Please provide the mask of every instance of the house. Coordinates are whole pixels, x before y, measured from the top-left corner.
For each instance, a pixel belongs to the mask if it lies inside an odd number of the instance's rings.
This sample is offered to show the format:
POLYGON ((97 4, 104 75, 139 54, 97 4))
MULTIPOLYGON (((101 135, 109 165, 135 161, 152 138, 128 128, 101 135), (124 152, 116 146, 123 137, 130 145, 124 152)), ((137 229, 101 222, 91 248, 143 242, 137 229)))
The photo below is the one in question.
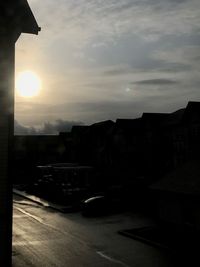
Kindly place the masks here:
POLYGON ((106 121, 102 121, 88 126, 80 125, 82 126, 73 126, 71 131, 72 141, 72 150, 74 155, 72 159, 73 161, 77 161, 82 164, 88 164, 94 166, 98 166, 108 164, 109 160, 109 152, 108 150, 109 136, 112 132, 112 130, 114 123, 110 120, 106 121))
POLYGON ((188 131, 188 144, 189 148, 188 153, 191 159, 192 158, 197 158, 199 157, 200 141, 200 102, 190 101, 189 101, 184 113, 183 118, 183 123, 185 127, 188 131))
POLYGON ((173 169, 188 160, 188 132, 187 128, 183 123, 183 116, 185 112, 185 108, 183 108, 169 114, 168 118, 163 122, 162 127, 163 149, 163 153, 165 165, 165 170, 168 171, 173 169))
POLYGON ((165 121, 169 118, 169 113, 143 113, 141 120, 142 120, 143 130, 143 164, 145 172, 144 175, 150 180, 156 180, 164 171, 164 167, 165 157, 162 157, 165 155, 164 148, 165 144, 163 138, 163 130, 162 126, 165 121))
POLYGON ((166 165, 166 170, 174 169, 188 160, 197 159, 199 158, 200 140, 200 102, 196 102, 190 101, 186 107, 178 110, 169 114, 169 116, 162 125, 163 144, 165 144, 164 154, 166 155, 165 159, 166 165))
POLYGON ((123 176, 123 179, 130 177, 133 178, 142 175, 142 170, 141 163, 143 163, 142 156, 143 132, 142 124, 140 118, 135 119, 117 119, 113 130, 112 137, 112 156, 113 166, 118 174, 119 175, 123 176))
POLYGON ((77 126, 73 126, 71 132, 71 142, 70 149, 71 161, 79 162, 80 163, 84 164, 88 162, 88 150, 84 147, 88 144, 89 140, 86 140, 86 138, 89 126, 85 125, 75 125, 77 126))
POLYGON ((2 51, 0 54, 0 148, 1 146, 0 155, 0 233, 0 248, 1 246, 0 255, 0 266, 5 266, 7 267, 12 265, 11 261, 12 241, 12 183, 9 165, 11 162, 12 152, 11 152, 13 140, 14 116, 14 70, 15 44, 21 33, 26 33, 37 34, 40 29, 26 0, 13 0, 8 1, 2 0, 0 4, 0 9, 1 13, 0 20, 0 51, 2 51))
POLYGON ((40 165, 44 165, 53 162, 53 163, 66 161, 64 156, 66 149, 64 142, 60 135, 15 135, 14 138, 14 165, 13 163, 14 172, 13 183, 30 183, 33 178, 34 180, 35 172, 35 166, 40 165), (28 176, 28 181, 27 179, 28 176))
POLYGON ((171 227, 183 231, 191 231, 199 233, 200 231, 200 160, 194 160, 186 163, 178 167, 174 170, 165 175, 162 179, 151 185, 150 188, 152 190, 157 208, 157 217, 162 226, 171 227))
POLYGON ((62 161, 67 162, 73 161, 72 160, 73 156, 72 141, 72 133, 70 132, 59 132, 59 138, 61 141, 65 148, 65 150, 63 152, 62 157, 62 161))
POLYGON ((110 144, 112 132, 113 128, 115 124, 114 122, 110 120, 105 120, 107 121, 103 121, 95 123, 91 125, 90 125, 88 133, 88 144, 90 153, 90 161, 91 163, 99 168, 109 168, 111 164, 110 151, 110 144))

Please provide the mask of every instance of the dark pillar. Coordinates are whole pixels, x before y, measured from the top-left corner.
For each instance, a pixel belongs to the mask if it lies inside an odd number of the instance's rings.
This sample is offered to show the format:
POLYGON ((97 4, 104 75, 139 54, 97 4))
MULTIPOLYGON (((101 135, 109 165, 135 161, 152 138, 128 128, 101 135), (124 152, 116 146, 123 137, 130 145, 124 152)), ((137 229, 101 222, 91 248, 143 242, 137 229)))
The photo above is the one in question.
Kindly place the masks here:
POLYGON ((12 155, 12 145, 14 133, 14 60, 15 48, 13 40, 10 40, 4 36, 0 36, 0 266, 4 267, 8 267, 12 266, 12 181, 12 177, 11 173, 12 169, 11 159, 12 155))

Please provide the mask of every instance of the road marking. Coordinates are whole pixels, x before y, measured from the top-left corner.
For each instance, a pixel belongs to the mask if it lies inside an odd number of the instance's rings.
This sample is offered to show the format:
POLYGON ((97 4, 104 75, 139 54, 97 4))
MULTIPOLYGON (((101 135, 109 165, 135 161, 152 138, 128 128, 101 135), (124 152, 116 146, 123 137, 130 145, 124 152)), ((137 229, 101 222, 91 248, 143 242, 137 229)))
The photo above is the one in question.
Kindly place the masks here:
POLYGON ((97 254, 111 262, 118 264, 125 267, 131 267, 127 265, 121 261, 115 259, 111 257, 100 251, 96 251, 97 254))
POLYGON ((49 243, 49 240, 37 240, 31 241, 26 240, 22 241, 14 241, 13 240, 12 245, 16 247, 21 246, 23 247, 31 245, 32 246, 40 245, 41 247, 41 244, 49 243))
POLYGON ((18 218, 23 218, 28 216, 26 215, 13 215, 13 219, 18 218))
POLYGON ((43 220, 36 216, 31 214, 20 208, 15 207, 16 209, 29 217, 30 217, 37 221, 38 222, 43 223, 41 224, 45 224, 43 222, 43 220))

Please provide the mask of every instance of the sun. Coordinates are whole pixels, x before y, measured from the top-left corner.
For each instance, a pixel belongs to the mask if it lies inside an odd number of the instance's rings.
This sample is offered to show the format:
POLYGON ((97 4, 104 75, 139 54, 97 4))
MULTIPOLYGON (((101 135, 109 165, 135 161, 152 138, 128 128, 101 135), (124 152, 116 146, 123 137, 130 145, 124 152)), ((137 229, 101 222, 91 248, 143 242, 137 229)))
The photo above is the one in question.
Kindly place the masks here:
POLYGON ((32 71, 23 71, 17 75, 16 82, 16 88, 19 95, 23 97, 33 97, 38 95, 41 89, 41 81, 38 75, 32 71))

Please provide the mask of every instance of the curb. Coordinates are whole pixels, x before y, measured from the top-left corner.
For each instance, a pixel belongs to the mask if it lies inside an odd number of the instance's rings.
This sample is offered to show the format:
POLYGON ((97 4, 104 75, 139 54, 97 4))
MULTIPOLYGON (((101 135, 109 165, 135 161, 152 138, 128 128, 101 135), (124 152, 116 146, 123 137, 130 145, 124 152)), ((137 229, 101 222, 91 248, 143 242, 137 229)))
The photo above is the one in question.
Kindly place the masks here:
POLYGON ((69 212, 73 210, 72 206, 64 206, 52 203, 52 202, 47 201, 43 199, 27 193, 26 192, 15 189, 13 189, 13 194, 15 194, 25 198, 42 206, 47 208, 51 208, 60 212, 65 213, 69 212))
POLYGON ((154 247, 166 250, 172 250, 169 247, 157 242, 151 240, 140 236, 136 234, 133 234, 129 233, 125 230, 122 230, 118 231, 118 235, 119 234, 123 236, 131 238, 146 244, 154 247))

